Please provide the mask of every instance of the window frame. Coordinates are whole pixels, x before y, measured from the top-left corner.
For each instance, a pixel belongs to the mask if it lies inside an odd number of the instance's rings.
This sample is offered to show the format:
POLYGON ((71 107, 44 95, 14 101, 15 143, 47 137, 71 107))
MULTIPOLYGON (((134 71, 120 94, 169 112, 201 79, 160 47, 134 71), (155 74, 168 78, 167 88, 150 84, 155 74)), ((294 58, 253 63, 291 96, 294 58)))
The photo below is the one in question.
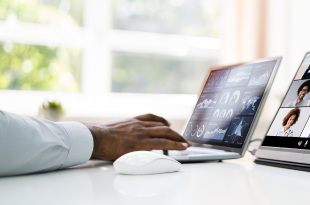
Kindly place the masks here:
POLYGON ((41 103, 46 100, 55 100, 74 103, 73 99, 78 102, 77 104, 82 107, 74 108, 66 102, 67 117, 70 118, 101 116, 124 116, 124 110, 114 112, 110 114, 111 107, 115 107, 118 101, 125 97, 128 99, 136 99, 131 102, 145 102, 146 110, 142 103, 135 103, 140 106, 133 106, 135 110, 127 111, 126 115, 130 114, 149 112, 153 112, 160 113, 164 110, 172 116, 176 118, 184 118, 186 111, 182 111, 184 107, 174 109, 179 112, 171 111, 171 106, 175 100, 181 100, 185 102, 187 108, 195 105, 196 95, 168 94, 149 94, 111 93, 112 79, 112 60, 111 51, 121 51, 137 53, 145 53, 188 57, 200 59, 211 58, 218 59, 222 45, 222 41, 218 39, 206 37, 199 37, 130 31, 111 29, 111 0, 85 0, 83 3, 83 27, 74 27, 68 28, 60 26, 33 23, 0 21, 0 41, 9 41, 16 43, 56 47, 60 46, 76 48, 82 49, 81 84, 81 93, 67 92, 62 93, 50 91, 30 91, 0 90, 0 95, 9 100, 0 102, 1 109, 28 116, 36 117, 41 103), (98 103, 86 113, 80 108, 88 106, 95 101, 98 103), (103 107, 109 107, 107 112, 96 111, 103 107), (23 106, 19 106, 20 102, 26 102, 23 106), (162 103, 154 105, 153 101, 162 103), (153 105, 154 109, 150 109, 153 105))

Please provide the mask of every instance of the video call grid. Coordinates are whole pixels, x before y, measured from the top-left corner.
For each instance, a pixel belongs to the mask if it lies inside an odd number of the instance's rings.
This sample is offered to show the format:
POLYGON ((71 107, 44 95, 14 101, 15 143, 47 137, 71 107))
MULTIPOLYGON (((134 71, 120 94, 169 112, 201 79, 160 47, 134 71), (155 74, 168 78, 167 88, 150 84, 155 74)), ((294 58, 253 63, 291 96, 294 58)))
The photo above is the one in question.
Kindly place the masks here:
POLYGON ((304 65, 304 62, 303 62, 296 75, 288 91, 285 96, 277 113, 268 131, 265 139, 262 144, 262 146, 284 147, 288 148, 303 149, 310 149, 308 138, 310 138, 310 91, 310 64, 304 65), (284 132, 283 124, 284 118, 288 115, 289 117, 289 112, 296 108, 300 109, 300 113, 297 122, 293 125, 289 127, 288 131, 284 132), (307 93, 303 97, 303 103, 299 103, 299 105, 294 104, 298 97, 300 92, 298 91, 303 89, 303 82, 306 86, 309 82, 309 88, 307 93), (302 77, 296 77, 300 75, 302 77), (286 115, 283 117, 283 113, 286 115), (275 133, 274 130, 278 130, 275 133), (286 134, 288 136, 282 136, 286 134), (290 133, 292 133, 290 138, 290 133))
MULTIPOLYGON (((300 109, 300 113, 298 119, 298 120, 295 124, 290 127, 293 131, 293 133, 294 133, 294 127, 297 127, 298 131, 300 134, 296 135, 294 134, 291 137, 295 137, 298 138, 302 137, 304 138, 307 136, 302 136, 303 132, 305 131, 306 125, 309 125, 310 126, 309 117, 310 119, 310 103, 309 101, 309 105, 299 106, 298 107, 296 106, 288 105, 290 106, 285 106, 284 103, 288 96, 286 95, 281 106, 276 115, 275 119, 274 119, 270 128, 267 135, 269 136, 278 136, 271 133, 272 128, 274 128, 276 123, 279 125, 280 124, 283 122, 284 118, 280 119, 283 121, 279 121, 279 115, 283 113, 287 114, 285 116, 289 114, 290 111, 296 109, 294 108, 298 108, 300 109), (300 117, 303 115, 306 115, 302 118, 300 117)), ((309 128, 307 138, 310 138, 310 130, 309 128)), ((277 137, 286 137, 284 136, 279 136, 277 137)), ((292 101, 293 101, 293 99, 289 99, 292 101)), ((283 128, 283 123, 282 126, 281 128, 283 128)), ((310 94, 306 94, 309 95, 310 97, 310 94)))
MULTIPOLYGON (((255 79, 253 77, 253 73, 257 73, 257 69, 254 69, 255 65, 250 65, 253 67, 250 74, 247 74, 248 78, 246 82, 243 81, 242 83, 230 88, 226 88, 227 83, 222 81, 222 77, 220 82, 222 86, 217 86, 216 92, 210 92, 213 89, 206 89, 209 85, 210 77, 208 80, 201 96, 220 93, 220 97, 217 95, 217 101, 222 97, 223 93, 228 89, 232 90, 242 88, 238 95, 238 99, 233 107, 235 112, 231 114, 230 120, 225 122, 222 120, 206 118, 205 120, 197 120, 202 118, 197 116, 199 112, 197 107, 201 105, 201 100, 199 99, 188 126, 193 126, 193 122, 200 126, 197 128, 197 134, 206 136, 209 140, 204 140, 204 137, 199 137, 199 140, 191 138, 191 140, 201 143, 205 143, 222 145, 224 142, 226 147, 227 146, 241 147, 243 143, 249 129, 252 123, 256 110, 253 114, 248 113, 246 114, 238 112, 240 114, 236 114, 236 108, 239 112, 242 106, 242 102, 245 92, 252 92, 261 93, 259 99, 253 99, 252 104, 256 103, 257 108, 260 102, 260 98, 261 98, 269 79, 270 75, 267 80, 263 81, 259 78, 255 79), (245 133, 242 137, 238 137, 239 135, 232 136, 232 132, 241 134, 241 130, 246 130, 242 132, 245 133), (202 123, 205 127, 202 130, 208 130, 203 134, 200 128, 202 123), (211 130, 207 127, 212 127, 216 129, 209 132, 211 130), (263 82, 264 84, 263 86, 259 84, 263 82), (246 129, 241 129, 242 127, 246 127, 246 129), (258 83, 258 85, 254 85, 252 84, 258 83), (193 119, 193 116, 196 117, 196 119, 193 119), (249 85, 251 81, 252 86, 249 85), (230 136, 229 140, 227 136, 230 136), (246 88, 243 86, 246 85, 246 88), (209 90, 209 92, 205 91, 209 90)), ((230 71, 235 68, 229 68, 229 74, 224 70, 225 75, 224 78, 228 81, 230 76, 232 73, 230 71)), ((269 71, 271 75, 273 67, 271 68, 264 69, 269 71)), ((214 77, 219 77, 211 73, 210 76, 213 77, 213 84, 214 82, 214 77)), ((216 110, 215 106, 211 109, 213 110, 212 117, 217 109, 216 110)), ((223 70, 215 71, 217 72, 221 71, 223 74, 223 70)), ((220 107, 217 104, 216 107, 220 107)), ((245 66, 248 68, 250 66, 245 66)), ((229 81, 233 82, 234 80, 229 81)))

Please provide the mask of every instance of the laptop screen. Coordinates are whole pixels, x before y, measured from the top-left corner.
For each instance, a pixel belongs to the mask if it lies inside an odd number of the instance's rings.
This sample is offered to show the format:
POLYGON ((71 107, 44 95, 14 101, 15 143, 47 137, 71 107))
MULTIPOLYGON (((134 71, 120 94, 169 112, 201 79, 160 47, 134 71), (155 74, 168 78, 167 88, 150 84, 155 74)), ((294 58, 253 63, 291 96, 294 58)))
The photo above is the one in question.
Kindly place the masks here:
POLYGON ((307 54, 304 59, 281 105, 268 131, 262 146, 281 147, 287 148, 304 149, 310 149, 310 106, 310 61, 310 54, 307 54))
POLYGON ((268 61, 234 67, 211 71, 206 83, 183 135, 183 137, 192 142, 230 147, 241 148, 244 142, 254 118, 258 107, 260 103, 271 75, 276 64, 277 60, 270 60, 268 61))

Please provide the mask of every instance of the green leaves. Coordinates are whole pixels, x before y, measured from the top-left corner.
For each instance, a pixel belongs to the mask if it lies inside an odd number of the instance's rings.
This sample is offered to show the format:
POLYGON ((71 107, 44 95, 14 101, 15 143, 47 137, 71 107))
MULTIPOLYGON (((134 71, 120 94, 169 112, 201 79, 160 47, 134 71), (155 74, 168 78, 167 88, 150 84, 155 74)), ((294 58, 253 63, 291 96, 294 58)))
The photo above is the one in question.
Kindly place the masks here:
POLYGON ((83 14, 82 10, 83 2, 82 0, 53 0, 49 1, 33 0, 26 0, 22 1, 12 0, 0 0, 0 20, 8 20, 9 18, 18 20, 20 22, 26 22, 46 24, 61 25, 67 20, 65 19, 70 19, 70 26, 77 26, 81 27, 83 20, 82 21, 83 14), (61 9, 64 2, 66 2, 68 10, 65 11, 61 9))
POLYGON ((47 104, 42 103, 44 104, 42 104, 43 109, 49 109, 57 111, 61 113, 64 113, 64 111, 62 107, 61 103, 57 103, 56 101, 48 101, 47 104))
POLYGON ((52 48, 45 46, 30 45, 7 42, 3 43, 0 42, 0 89, 23 90, 61 91, 78 92, 80 91, 80 78, 82 53, 81 49, 65 48, 64 47, 52 48), (4 49, 8 47, 11 49, 4 49))

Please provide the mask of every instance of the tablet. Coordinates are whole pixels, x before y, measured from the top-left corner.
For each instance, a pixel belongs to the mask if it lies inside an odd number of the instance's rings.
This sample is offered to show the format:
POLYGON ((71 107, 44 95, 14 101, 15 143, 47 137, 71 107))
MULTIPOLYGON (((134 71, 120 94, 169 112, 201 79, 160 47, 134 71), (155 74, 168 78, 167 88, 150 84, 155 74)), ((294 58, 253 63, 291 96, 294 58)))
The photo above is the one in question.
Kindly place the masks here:
POLYGON ((256 156, 260 158, 300 163, 310 164, 310 52, 308 52, 303 59, 295 76, 275 116, 267 132, 262 144, 256 153, 256 156))

